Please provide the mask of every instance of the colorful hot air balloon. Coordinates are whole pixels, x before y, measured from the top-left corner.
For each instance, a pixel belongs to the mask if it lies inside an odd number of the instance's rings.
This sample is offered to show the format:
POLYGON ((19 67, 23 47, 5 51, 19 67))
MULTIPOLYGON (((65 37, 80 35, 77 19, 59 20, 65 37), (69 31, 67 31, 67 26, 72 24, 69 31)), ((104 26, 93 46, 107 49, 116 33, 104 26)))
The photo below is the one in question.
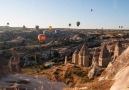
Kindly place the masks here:
POLYGON ((80 23, 79 21, 76 23, 79 28, 80 23))
POLYGON ((37 25, 35 26, 36 30, 39 30, 39 26, 37 25))
POLYGON ((49 30, 52 30, 52 26, 49 26, 49 30))
POLYGON ((46 38, 46 36, 42 34, 40 34, 38 35, 38 39, 40 42, 44 42, 46 38))

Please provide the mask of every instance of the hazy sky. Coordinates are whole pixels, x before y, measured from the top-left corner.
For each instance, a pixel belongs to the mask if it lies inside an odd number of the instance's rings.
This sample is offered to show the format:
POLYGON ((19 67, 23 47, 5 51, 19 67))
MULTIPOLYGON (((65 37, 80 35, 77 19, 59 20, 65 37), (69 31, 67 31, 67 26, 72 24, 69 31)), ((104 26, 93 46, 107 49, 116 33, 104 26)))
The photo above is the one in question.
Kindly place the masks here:
POLYGON ((70 23, 72 24, 71 28, 77 28, 76 26, 76 22, 80 20, 81 24, 79 28, 118 28, 119 25, 125 26, 123 27, 129 29, 129 0, 0 0, 0 26, 4 26, 8 21, 10 24, 10 26, 16 26, 20 27, 24 25, 27 27, 35 27, 35 25, 38 25, 43 28, 47 28, 50 25, 57 28, 68 28, 68 23, 70 23), (91 12, 91 9, 93 9, 93 12, 91 12))

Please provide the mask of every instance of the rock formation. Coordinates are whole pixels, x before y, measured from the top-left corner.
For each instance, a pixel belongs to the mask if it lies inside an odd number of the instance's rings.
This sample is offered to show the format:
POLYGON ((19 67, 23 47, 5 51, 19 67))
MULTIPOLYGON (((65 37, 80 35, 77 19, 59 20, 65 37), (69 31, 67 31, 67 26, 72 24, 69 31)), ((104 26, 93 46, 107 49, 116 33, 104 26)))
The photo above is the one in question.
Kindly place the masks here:
POLYGON ((73 63, 83 66, 87 66, 88 68, 89 64, 89 60, 88 49, 86 43, 84 44, 83 45, 79 53, 78 50, 74 50, 76 51, 73 53, 72 59, 72 63, 73 63))
POLYGON ((99 66, 104 67, 105 67, 109 64, 110 60, 110 54, 107 48, 106 44, 105 44, 103 45, 102 45, 100 53, 98 63, 99 61, 99 66))
POLYGON ((122 45, 120 41, 118 41, 115 46, 114 54, 113 58, 113 62, 122 52, 122 45))
POLYGON ((94 77, 95 76, 100 75, 102 69, 99 67, 98 62, 98 55, 99 57, 98 49, 95 49, 94 56, 93 54, 92 64, 88 73, 88 76, 90 79, 94 77))
POLYGON ((118 56, 114 62, 109 66, 111 67, 107 67, 105 71, 104 71, 99 79, 101 80, 108 79, 112 79, 116 81, 114 83, 110 90, 128 90, 129 84, 128 85, 129 81, 128 79, 129 77, 129 48, 128 48, 119 55, 121 56, 118 56))
POLYGON ((8 64, 10 73, 14 74, 15 73, 20 73, 21 71, 21 69, 19 65, 20 61, 20 58, 19 57, 15 52, 12 57, 10 59, 8 64))
POLYGON ((98 63, 99 54, 99 50, 96 48, 94 52, 92 60, 92 65, 95 61, 96 62, 98 63))
POLYGON ((65 60, 64 64, 67 64, 68 58, 69 57, 65 56, 65 60))
POLYGON ((91 68, 88 73, 89 80, 90 79, 95 77, 93 76, 96 76, 101 74, 101 70, 102 70, 99 66, 97 61, 93 61, 95 62, 91 65, 91 68))
MULTIPOLYGON (((102 77, 106 79, 113 78, 119 70, 123 68, 128 66, 129 64, 129 48, 128 48, 119 56, 118 57, 110 66, 111 67, 107 67, 105 71, 102 73, 102 77)), ((109 66, 109 65, 108 64, 108 66, 109 66)))
POLYGON ((62 89, 68 87, 67 85, 61 82, 56 82, 58 81, 53 82, 46 78, 42 76, 33 76, 21 74, 17 74, 13 75, 9 75, 8 77, 4 78, 3 77, 0 81, 0 90, 64 90, 62 89))
POLYGON ((76 49, 73 54, 72 57, 72 63, 77 64, 78 64, 78 57, 79 51, 80 50, 76 49))

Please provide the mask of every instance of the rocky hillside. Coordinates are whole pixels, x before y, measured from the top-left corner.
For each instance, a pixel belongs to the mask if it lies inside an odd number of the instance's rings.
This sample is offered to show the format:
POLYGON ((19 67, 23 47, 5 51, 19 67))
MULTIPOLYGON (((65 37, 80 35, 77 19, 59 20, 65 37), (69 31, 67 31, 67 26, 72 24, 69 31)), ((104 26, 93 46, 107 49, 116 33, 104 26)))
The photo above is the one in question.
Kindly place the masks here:
POLYGON ((100 78, 100 80, 105 79, 115 79, 115 83, 113 85, 110 90, 128 90, 129 88, 129 83, 128 85, 129 81, 128 78, 129 78, 128 74, 129 76, 129 48, 127 48, 113 63, 110 63, 106 69, 102 74, 100 78))
POLYGON ((53 82, 41 76, 34 76, 19 74, 15 74, 17 75, 10 75, 6 77, 0 78, 0 90, 60 90, 64 88, 69 87, 63 83, 59 82, 53 82))
POLYGON ((56 66, 58 67, 55 66, 50 69, 48 69, 40 71, 41 72, 37 74, 40 75, 42 75, 48 78, 53 81, 58 81, 63 82, 72 87, 74 86, 78 86, 85 83, 90 82, 94 79, 89 79, 87 73, 88 75, 88 69, 87 67, 75 66, 73 64, 69 64, 69 63, 65 65, 56 66))

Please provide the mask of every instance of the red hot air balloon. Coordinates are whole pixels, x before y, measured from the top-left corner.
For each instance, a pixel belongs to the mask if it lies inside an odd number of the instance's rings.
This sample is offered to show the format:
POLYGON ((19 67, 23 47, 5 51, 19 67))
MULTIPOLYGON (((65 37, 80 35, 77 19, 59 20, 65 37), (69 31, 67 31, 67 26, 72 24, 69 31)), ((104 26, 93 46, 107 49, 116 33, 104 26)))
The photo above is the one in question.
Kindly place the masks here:
POLYGON ((41 42, 45 41, 46 37, 45 35, 41 34, 38 35, 38 40, 41 42))

